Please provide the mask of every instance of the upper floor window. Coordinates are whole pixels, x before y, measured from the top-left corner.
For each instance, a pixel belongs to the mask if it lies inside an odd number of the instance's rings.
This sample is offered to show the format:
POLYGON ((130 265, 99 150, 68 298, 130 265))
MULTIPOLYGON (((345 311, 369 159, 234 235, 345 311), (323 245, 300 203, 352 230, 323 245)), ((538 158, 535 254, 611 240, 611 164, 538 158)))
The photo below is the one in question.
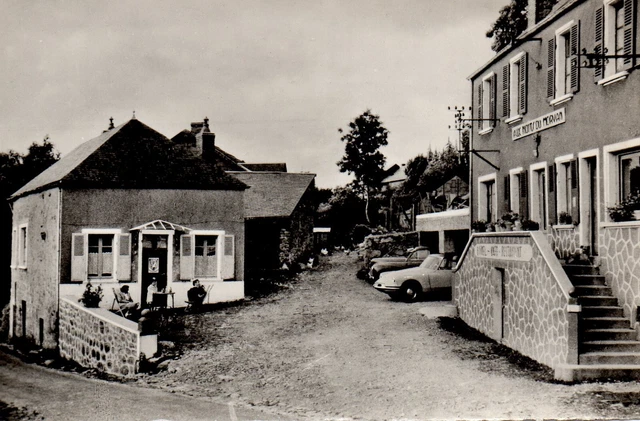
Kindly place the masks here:
POLYGON ((478 85, 478 129, 480 134, 483 134, 491 132, 495 126, 496 112, 496 73, 491 73, 486 75, 478 85))
POLYGON ((557 30, 554 38, 550 39, 547 44, 548 48, 547 65, 547 96, 552 106, 571 99, 574 93, 579 90, 579 63, 578 59, 579 47, 579 24, 572 21, 557 30))
POLYGON ((18 233, 18 267, 23 268, 27 268, 28 244, 28 227, 25 223, 24 225, 20 225, 18 233))
MULTIPOLYGON (((635 21, 634 0, 603 0, 604 6, 595 10, 595 41, 594 52, 599 53, 605 51, 605 55, 630 55, 635 53, 634 19, 635 21)), ((603 62, 595 71, 595 76, 599 84, 604 85, 623 79, 628 75, 628 71, 634 64, 634 58, 613 58, 603 62)))
POLYGON ((523 52, 510 59, 509 64, 504 65, 502 75, 503 79, 502 86, 502 116, 507 118, 506 123, 512 123, 521 120, 524 113, 526 113, 527 103, 527 53, 523 52))

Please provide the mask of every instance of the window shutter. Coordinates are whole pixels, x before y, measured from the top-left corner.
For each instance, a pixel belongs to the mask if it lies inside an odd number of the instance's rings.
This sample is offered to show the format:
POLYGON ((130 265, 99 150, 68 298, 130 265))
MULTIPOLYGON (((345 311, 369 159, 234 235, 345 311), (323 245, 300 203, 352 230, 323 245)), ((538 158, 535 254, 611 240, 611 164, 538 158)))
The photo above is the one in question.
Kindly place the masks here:
POLYGON ((483 120, 482 122, 483 116, 483 81, 481 80, 479 81, 478 90, 478 117, 477 115, 478 121, 478 129, 479 131, 483 129, 483 120))
POLYGON ((548 205, 549 209, 549 221, 551 225, 555 225, 557 222, 557 196, 556 182, 557 176, 556 172, 555 165, 550 165, 548 168, 548 175, 549 201, 548 205))
POLYGON ((503 65, 502 78, 502 117, 509 117, 510 115, 509 91, 510 79, 510 64, 503 65))
MULTIPOLYGON (((635 15, 634 0, 625 0, 624 3, 624 39, 623 46, 625 55, 630 55, 635 53, 635 41, 634 26, 635 15)), ((625 58, 623 61, 623 69, 627 70, 633 67, 635 60, 631 58, 625 58)))
POLYGON ((81 233, 73 233, 72 236, 71 265, 71 282, 83 282, 87 280, 87 267, 85 247, 85 236, 81 233))
POLYGON ((12 232, 12 236, 11 257, 11 264, 10 262, 11 267, 13 267, 17 266, 17 261, 18 239, 18 232, 16 228, 13 228, 12 232))
POLYGON ((117 276, 118 280, 123 281, 131 281, 131 234, 127 233, 125 234, 119 234, 119 248, 118 259, 117 276))
POLYGON ((572 219, 574 223, 579 223, 580 214, 579 181, 578 161, 574 159, 570 162, 571 180, 571 193, 570 191, 571 199, 571 213, 572 219))
POLYGON ((496 104, 497 78, 495 74, 491 77, 490 88, 489 115, 490 123, 490 127, 495 127, 496 111, 496 104))
POLYGON ((548 42, 547 72, 547 96, 548 100, 553 100, 555 97, 555 38, 551 38, 548 42))
POLYGON ((527 90, 528 68, 528 56, 526 52, 520 60, 519 67, 518 82, 519 96, 518 113, 521 115, 527 113, 527 90))
POLYGON ((194 267, 195 263, 193 249, 193 237, 187 234, 180 236, 180 280, 191 280, 194 276, 194 267))
POLYGON ((529 215, 528 202, 528 184, 527 175, 528 175, 527 171, 523 171, 523 172, 519 174, 519 188, 520 192, 519 203, 519 211, 522 219, 528 219, 529 215))
MULTIPOLYGON (((604 7, 600 7, 595 10, 595 35, 594 54, 602 54, 604 46, 603 44, 604 40, 604 7)), ((598 65, 595 69, 594 74, 596 82, 600 80, 604 77, 604 64, 603 60, 598 60, 597 63, 598 65)))
POLYGON ((233 279, 235 275, 235 260, 234 235, 225 235, 223 248, 224 248, 222 260, 222 269, 221 273, 222 279, 233 279))
POLYGON ((504 202, 503 209, 505 213, 511 210, 510 193, 510 177, 511 176, 507 175, 504 178, 504 202))
POLYGON ((579 91, 579 50, 580 46, 579 41, 580 34, 579 27, 579 22, 572 26, 570 30, 570 40, 571 56, 570 61, 571 69, 571 77, 570 81, 571 87, 571 91, 569 92, 575 93, 579 91))

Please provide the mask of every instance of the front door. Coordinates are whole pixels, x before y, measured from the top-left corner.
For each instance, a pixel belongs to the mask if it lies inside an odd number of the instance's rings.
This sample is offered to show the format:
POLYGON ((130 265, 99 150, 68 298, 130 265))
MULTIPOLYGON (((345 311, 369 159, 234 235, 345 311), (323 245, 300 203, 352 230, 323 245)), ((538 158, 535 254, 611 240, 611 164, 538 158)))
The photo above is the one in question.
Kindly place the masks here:
POLYGON ((153 297, 146 297, 148 287, 155 280, 160 291, 167 286, 167 273, 168 239, 168 235, 154 235, 144 234, 143 240, 142 259, 142 285, 141 302, 150 302, 153 297))

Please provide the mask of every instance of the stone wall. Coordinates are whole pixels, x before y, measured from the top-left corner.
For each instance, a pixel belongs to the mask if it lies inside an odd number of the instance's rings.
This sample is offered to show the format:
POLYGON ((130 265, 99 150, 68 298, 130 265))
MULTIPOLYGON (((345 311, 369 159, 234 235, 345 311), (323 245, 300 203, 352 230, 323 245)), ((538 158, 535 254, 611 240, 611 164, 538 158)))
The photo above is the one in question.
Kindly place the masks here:
POLYGON ((560 227, 556 226, 552 228, 552 246, 554 251, 559 258, 565 259, 574 254, 578 250, 580 249, 580 242, 578 229, 572 225, 560 227))
POLYGON ((538 232, 521 232, 517 233, 495 233, 473 234, 455 274, 453 296, 461 318, 470 326, 529 357, 553 368, 569 363, 577 363, 577 317, 575 313, 568 313, 569 295, 572 290, 571 284, 542 233, 538 232), (523 245, 532 251, 529 259, 502 259, 498 256, 486 257, 478 249, 480 245, 489 248, 494 245, 523 245), (502 314, 502 323, 495 318, 502 314))
POLYGON ((118 316, 102 308, 91 309, 85 308, 71 298, 60 298, 59 344, 60 356, 75 361, 85 367, 97 368, 102 371, 120 376, 131 376, 136 373, 140 355, 142 351, 140 345, 140 334, 136 323, 118 316))
POLYGON ((634 322, 636 318, 636 310, 640 303, 640 226, 631 224, 621 224, 608 226, 600 230, 599 239, 599 253, 601 264, 601 274, 605 275, 607 284, 611 287, 620 304, 624 307, 625 314, 634 322))

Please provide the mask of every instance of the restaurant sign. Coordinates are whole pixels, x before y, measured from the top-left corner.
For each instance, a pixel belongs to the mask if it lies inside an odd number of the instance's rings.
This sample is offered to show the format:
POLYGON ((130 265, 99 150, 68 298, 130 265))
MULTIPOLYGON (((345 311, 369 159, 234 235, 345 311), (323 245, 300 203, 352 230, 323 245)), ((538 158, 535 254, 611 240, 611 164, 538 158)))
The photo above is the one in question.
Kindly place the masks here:
POLYGON ((526 262, 531 260, 533 255, 533 251, 531 246, 527 244, 478 244, 475 248, 475 256, 479 258, 501 260, 519 261, 526 262))
POLYGON ((566 119, 565 108, 562 108, 523 124, 516 126, 512 129, 512 140, 514 141, 526 136, 533 134, 558 125, 565 123, 566 119))

